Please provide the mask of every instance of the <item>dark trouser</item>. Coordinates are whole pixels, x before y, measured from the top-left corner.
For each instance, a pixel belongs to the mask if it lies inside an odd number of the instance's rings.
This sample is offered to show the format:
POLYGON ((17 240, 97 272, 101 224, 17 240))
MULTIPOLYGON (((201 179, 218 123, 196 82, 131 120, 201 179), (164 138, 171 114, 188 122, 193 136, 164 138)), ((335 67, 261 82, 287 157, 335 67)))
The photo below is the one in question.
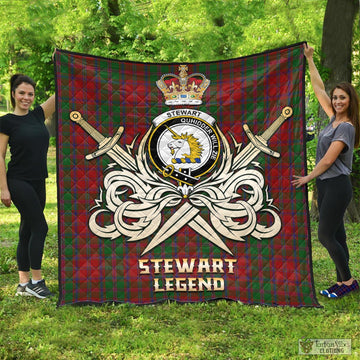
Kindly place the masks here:
POLYGON ((344 216, 346 209, 350 202, 352 197, 352 186, 349 176, 341 175, 337 177, 323 180, 316 179, 316 183, 318 191, 319 220, 318 237, 320 242, 327 250, 335 264, 337 276, 337 281, 341 282, 349 280, 352 276, 349 267, 349 253, 346 241, 346 235, 344 225, 344 216))
POLYGON ((8 178, 8 185, 12 201, 18 210, 20 214, 21 219, 19 231, 19 241, 17 249, 17 256, 18 270, 27 272, 31 269, 37 270, 41 270, 41 265, 45 240, 48 230, 48 226, 43 213, 45 205, 46 199, 45 180, 26 181, 8 178))

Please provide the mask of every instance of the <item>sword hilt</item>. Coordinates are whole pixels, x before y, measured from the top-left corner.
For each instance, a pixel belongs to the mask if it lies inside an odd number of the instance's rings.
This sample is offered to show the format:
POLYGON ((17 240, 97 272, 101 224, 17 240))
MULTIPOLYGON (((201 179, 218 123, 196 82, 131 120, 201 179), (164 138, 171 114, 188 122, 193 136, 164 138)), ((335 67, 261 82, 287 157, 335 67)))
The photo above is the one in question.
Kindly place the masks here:
POLYGON ((122 133, 123 133, 124 127, 120 126, 117 132, 113 137, 105 138, 99 145, 99 146, 98 150, 97 150, 92 153, 85 156, 86 159, 89 160, 93 159, 101 155, 102 155, 112 149, 116 144, 120 138, 122 133))
POLYGON ((81 126, 91 137, 99 143, 101 143, 105 138, 103 135, 94 128, 84 119, 79 111, 72 111, 70 114, 70 119, 74 122, 81 126))
POLYGON ((279 153, 273 150, 268 147, 266 142, 261 136, 255 135, 252 133, 247 124, 244 124, 243 127, 244 130, 249 139, 254 146, 261 151, 269 155, 277 158, 281 156, 279 153))
POLYGON ((119 146, 116 145, 121 136, 124 130, 124 126, 120 126, 116 134, 112 137, 106 137, 104 136, 94 128, 84 119, 79 111, 72 111, 70 114, 70 119, 74 122, 81 126, 88 134, 98 142, 98 149, 92 153, 85 156, 86 160, 90 160, 95 158, 106 153, 112 158, 121 166, 127 169, 133 170, 137 170, 136 162, 134 158, 119 146))
POLYGON ((291 116, 293 112, 292 108, 288 106, 288 107, 283 108, 281 115, 266 129, 262 135, 254 135, 247 124, 243 125, 245 132, 251 142, 256 148, 265 153, 276 158, 280 157, 279 153, 271 149, 267 146, 267 142, 274 134, 279 128, 285 120, 291 116))
POLYGON ((283 123, 285 120, 292 116, 293 112, 292 108, 288 106, 284 108, 283 108, 280 116, 265 130, 261 136, 266 142, 270 139, 283 123))

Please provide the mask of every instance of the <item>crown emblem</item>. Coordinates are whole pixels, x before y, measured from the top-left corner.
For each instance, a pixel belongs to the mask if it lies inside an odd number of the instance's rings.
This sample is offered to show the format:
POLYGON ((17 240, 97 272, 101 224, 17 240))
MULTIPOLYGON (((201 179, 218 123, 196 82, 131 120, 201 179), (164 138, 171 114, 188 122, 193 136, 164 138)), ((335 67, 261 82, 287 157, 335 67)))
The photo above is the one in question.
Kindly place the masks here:
POLYGON ((202 73, 196 73, 188 75, 187 73, 188 69, 188 65, 179 65, 179 76, 171 73, 162 75, 160 79, 155 83, 165 96, 165 105, 181 105, 185 104, 192 105, 198 105, 202 103, 201 97, 211 82, 202 73))

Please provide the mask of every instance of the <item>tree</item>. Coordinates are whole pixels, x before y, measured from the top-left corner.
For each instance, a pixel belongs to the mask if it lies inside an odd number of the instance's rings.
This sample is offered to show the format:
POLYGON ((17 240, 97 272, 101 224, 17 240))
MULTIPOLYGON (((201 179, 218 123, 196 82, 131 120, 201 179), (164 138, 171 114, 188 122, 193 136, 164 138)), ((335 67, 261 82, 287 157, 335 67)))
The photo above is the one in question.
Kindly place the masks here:
POLYGON ((8 97, 9 91, 9 83, 10 74, 17 72, 22 72, 28 74, 32 77, 37 80, 38 85, 37 96, 38 101, 42 101, 53 91, 55 83, 53 75, 53 71, 51 57, 53 49, 52 46, 52 40, 53 28, 51 20, 54 16, 56 12, 56 7, 53 0, 40 0, 29 2, 2 2, 0 8, 2 12, 0 31, 0 66, 2 70, 0 73, 0 79, 4 85, 4 91, 8 97))
POLYGON ((352 67, 351 63, 352 51, 353 29, 355 22, 355 18, 359 8, 359 2, 354 0, 328 0, 323 25, 322 50, 322 63, 323 67, 330 69, 329 76, 325 84, 326 89, 328 90, 341 81, 351 81, 352 77, 352 67))

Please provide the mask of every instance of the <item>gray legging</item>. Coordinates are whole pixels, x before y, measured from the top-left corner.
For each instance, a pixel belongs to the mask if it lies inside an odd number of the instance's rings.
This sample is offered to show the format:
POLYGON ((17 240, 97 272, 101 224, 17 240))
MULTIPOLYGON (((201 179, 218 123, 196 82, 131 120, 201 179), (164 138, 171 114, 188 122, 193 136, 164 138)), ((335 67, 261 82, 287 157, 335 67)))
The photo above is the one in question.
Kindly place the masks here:
POLYGON ((351 274, 349 267, 349 251, 346 242, 346 235, 344 225, 344 216, 346 209, 350 202, 352 197, 352 187, 350 178, 344 174, 333 178, 322 180, 317 179, 316 182, 318 193, 319 221, 318 236, 320 242, 327 250, 336 266, 337 280, 340 282, 350 280, 351 274))
POLYGON ((8 178, 8 185, 12 201, 20 213, 21 219, 19 231, 19 241, 17 249, 17 256, 18 270, 27 272, 31 269, 37 270, 41 270, 41 265, 45 240, 48 230, 48 226, 43 213, 45 205, 46 199, 45 180, 37 180, 27 181, 8 178))

